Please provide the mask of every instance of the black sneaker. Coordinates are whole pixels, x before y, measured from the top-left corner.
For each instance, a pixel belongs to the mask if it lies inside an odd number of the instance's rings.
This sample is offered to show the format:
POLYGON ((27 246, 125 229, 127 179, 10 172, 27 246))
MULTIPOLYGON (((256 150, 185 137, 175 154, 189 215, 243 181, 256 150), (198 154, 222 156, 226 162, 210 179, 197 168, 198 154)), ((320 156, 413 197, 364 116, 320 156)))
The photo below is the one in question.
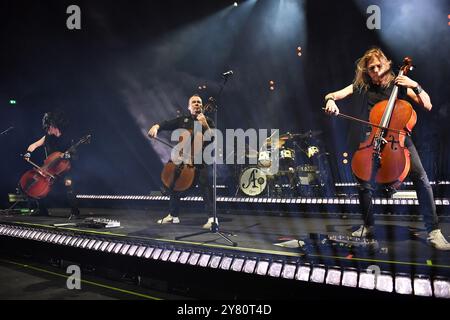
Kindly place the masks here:
POLYGON ((71 213, 68 219, 68 220, 72 220, 81 219, 80 214, 80 212, 78 208, 74 209, 71 209, 71 213))
POLYGON ((50 216, 48 210, 46 209, 37 209, 33 212, 32 216, 41 216, 46 217, 50 216))

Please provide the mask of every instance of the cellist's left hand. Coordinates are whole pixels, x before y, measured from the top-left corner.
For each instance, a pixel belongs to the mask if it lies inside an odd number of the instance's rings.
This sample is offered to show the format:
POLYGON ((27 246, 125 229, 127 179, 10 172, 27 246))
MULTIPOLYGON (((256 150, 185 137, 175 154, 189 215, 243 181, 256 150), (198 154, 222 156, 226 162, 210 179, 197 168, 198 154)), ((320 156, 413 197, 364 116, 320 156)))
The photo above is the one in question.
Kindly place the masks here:
POLYGON ((209 126, 206 119, 205 115, 202 113, 201 113, 197 115, 197 121, 199 121, 201 123, 203 127, 208 128, 209 128, 209 126))
POLYGON ((416 88, 418 85, 419 84, 415 81, 404 75, 398 75, 395 80, 395 84, 408 88, 416 88))

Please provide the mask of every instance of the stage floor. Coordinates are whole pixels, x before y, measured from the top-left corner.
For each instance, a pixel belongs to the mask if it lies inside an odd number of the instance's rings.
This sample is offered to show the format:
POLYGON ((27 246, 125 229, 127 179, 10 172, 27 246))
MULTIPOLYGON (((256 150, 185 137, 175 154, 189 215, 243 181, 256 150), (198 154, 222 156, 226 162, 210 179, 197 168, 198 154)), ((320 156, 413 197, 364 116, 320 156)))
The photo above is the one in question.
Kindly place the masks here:
MULTIPOLYGON (((392 216, 376 215, 375 239, 379 242, 376 250, 370 250, 365 246, 352 245, 323 241, 326 236, 349 236, 352 231, 357 229, 361 222, 359 214, 327 214, 323 213, 311 214, 275 212, 239 211, 231 211, 219 214, 220 231, 231 234, 229 238, 238 244, 234 248, 218 235, 210 232, 177 240, 178 237, 202 231, 202 226, 208 218, 203 214, 192 212, 181 212, 180 217, 181 223, 160 225, 155 222, 165 215, 164 211, 156 210, 108 209, 95 209, 83 208, 81 212, 81 220, 67 221, 69 211, 65 209, 50 209, 50 217, 18 215, 0 216, 0 222, 18 223, 27 226, 45 226, 54 227, 54 224, 60 224, 78 222, 90 217, 120 220, 121 227, 108 229, 95 229, 72 225, 59 227, 59 229, 107 236, 115 235, 131 241, 155 241, 175 245, 179 244, 188 245, 204 249, 209 248, 222 251, 226 254, 227 250, 240 251, 243 255, 266 254, 275 257, 294 259, 308 258, 316 263, 325 262, 345 267, 350 262, 360 262, 366 265, 382 264, 393 272, 404 270, 420 273, 421 268, 433 268, 440 276, 450 276, 450 253, 437 250, 426 244, 426 233, 423 222, 412 216, 392 216), (299 245, 297 240, 303 241, 305 245, 299 245)), ((443 234, 450 239, 450 223, 446 217, 440 224, 443 234)))

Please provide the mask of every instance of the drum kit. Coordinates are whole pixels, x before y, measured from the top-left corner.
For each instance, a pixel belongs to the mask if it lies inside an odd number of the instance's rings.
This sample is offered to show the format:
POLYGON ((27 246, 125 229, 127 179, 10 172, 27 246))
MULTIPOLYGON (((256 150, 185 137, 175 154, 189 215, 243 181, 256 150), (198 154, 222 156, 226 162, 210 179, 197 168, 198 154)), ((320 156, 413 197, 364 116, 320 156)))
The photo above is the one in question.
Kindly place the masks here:
POLYGON ((316 137, 320 135, 322 131, 309 131, 305 133, 288 133, 280 135, 277 140, 271 137, 267 138, 259 151, 253 150, 247 150, 246 155, 249 158, 257 158, 257 165, 244 167, 240 169, 241 171, 238 179, 239 184, 236 193, 240 192, 247 196, 263 196, 261 195, 286 197, 300 195, 305 188, 314 187, 320 187, 321 183, 321 173, 314 161, 320 156, 321 151, 317 145, 317 141, 316 137), (278 171, 273 171, 272 163, 273 159, 279 159, 278 171), (272 152, 276 152, 275 157, 272 152))

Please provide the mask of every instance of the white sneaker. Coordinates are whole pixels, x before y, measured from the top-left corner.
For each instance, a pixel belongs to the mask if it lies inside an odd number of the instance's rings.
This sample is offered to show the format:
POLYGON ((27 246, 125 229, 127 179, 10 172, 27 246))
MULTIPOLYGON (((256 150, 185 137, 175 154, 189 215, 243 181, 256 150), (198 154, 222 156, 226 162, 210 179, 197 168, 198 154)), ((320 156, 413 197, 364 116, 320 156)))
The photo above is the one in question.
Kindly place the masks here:
POLYGON ((373 226, 367 227, 361 225, 358 229, 350 234, 354 237, 368 237, 373 236, 373 226))
POLYGON ((174 217, 170 215, 172 214, 168 214, 167 216, 162 219, 160 219, 156 222, 159 224, 166 224, 171 223, 176 224, 180 223, 180 221, 178 217, 174 217))
MULTIPOLYGON (((212 223, 214 222, 214 218, 212 217, 208 218, 208 219, 207 223, 203 225, 203 228, 206 229, 211 229, 212 223)), ((217 225, 219 224, 218 221, 217 217, 216 220, 217 221, 215 221, 217 225)))
POLYGON ((440 229, 436 229, 432 231, 428 234, 428 236, 427 241, 435 248, 439 250, 450 250, 450 244, 445 238, 440 229))

